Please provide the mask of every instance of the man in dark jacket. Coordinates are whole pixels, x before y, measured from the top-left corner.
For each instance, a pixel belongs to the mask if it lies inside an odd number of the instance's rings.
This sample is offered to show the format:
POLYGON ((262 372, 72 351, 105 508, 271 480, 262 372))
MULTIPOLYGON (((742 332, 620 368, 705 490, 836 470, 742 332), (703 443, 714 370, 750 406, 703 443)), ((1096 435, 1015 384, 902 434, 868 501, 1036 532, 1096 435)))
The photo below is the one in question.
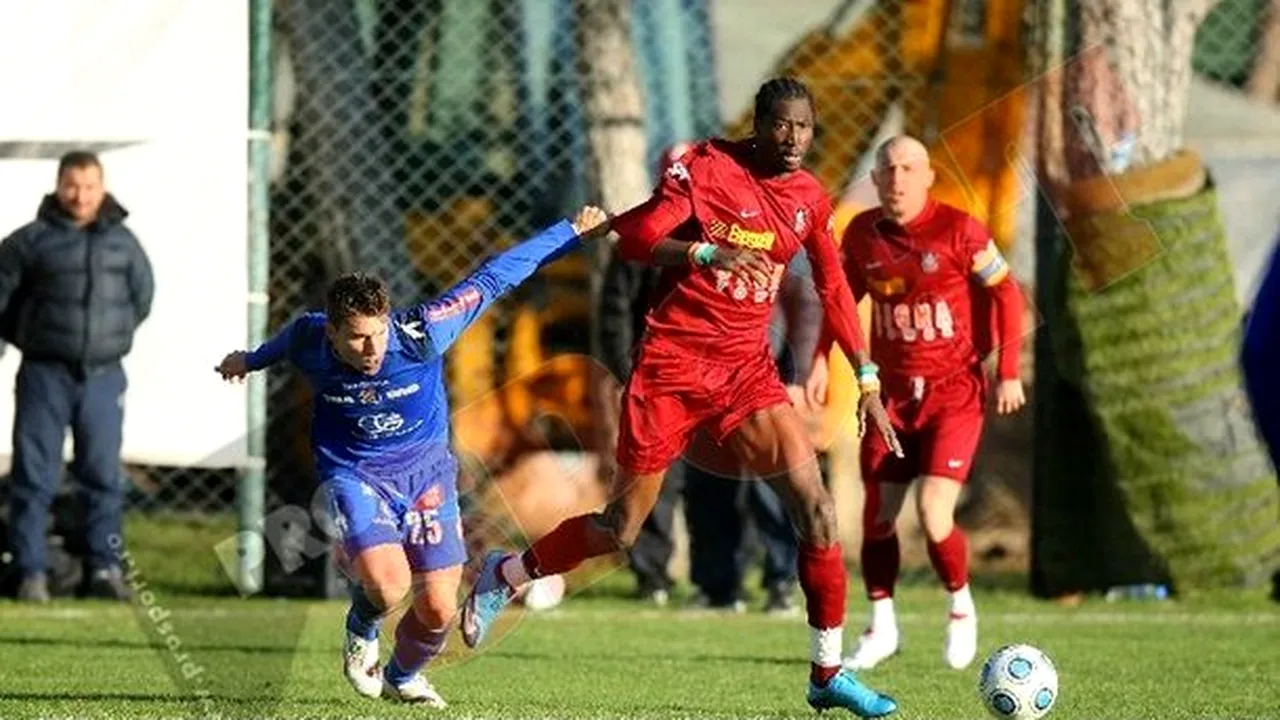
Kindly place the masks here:
POLYGON ((74 438, 74 473, 84 492, 87 567, 84 594, 125 600, 130 596, 120 574, 117 552, 121 547, 123 484, 120 459, 126 378, 120 361, 131 349, 135 331, 150 312, 154 286, 150 263, 136 236, 123 224, 128 212, 104 189, 102 165, 94 154, 76 151, 63 156, 58 168, 56 193, 44 197, 34 221, 16 230, 0 244, 0 327, 6 340, 23 352, 17 379, 13 447, 10 544, 21 579, 18 598, 41 603, 49 598, 46 562, 46 538, 50 508, 63 472, 63 440, 69 425, 74 438))

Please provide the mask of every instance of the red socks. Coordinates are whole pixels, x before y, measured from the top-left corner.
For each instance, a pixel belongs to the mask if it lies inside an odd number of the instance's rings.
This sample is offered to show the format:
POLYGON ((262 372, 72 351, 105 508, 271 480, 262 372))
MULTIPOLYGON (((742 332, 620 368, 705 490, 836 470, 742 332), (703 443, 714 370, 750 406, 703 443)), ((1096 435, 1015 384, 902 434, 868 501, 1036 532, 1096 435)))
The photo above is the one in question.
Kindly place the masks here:
POLYGON ((968 584, 968 546, 966 536, 959 527, 955 526, 950 534, 938 543, 928 542, 927 549, 932 565, 947 591, 954 592, 968 584))
POLYGON ((847 587, 847 574, 844 566, 841 547, 838 543, 822 547, 801 543, 798 555, 798 579, 806 599, 808 620, 811 630, 811 680, 815 685, 822 686, 838 673, 840 668, 841 632, 844 618, 847 587))
POLYGON ((894 533, 881 537, 864 537, 861 552, 862 572, 868 599, 875 600, 892 597, 900 568, 900 551, 898 535, 894 533))
POLYGON ((844 566, 841 547, 838 543, 821 548, 803 542, 798 549, 798 580, 806 599, 809 626, 820 629, 842 627, 844 618, 847 583, 847 574, 844 566))
POLYGON ((561 574, 571 571, 585 560, 614 552, 620 549, 617 539, 612 532, 598 523, 595 515, 580 515, 564 521, 551 532, 536 541, 522 555, 522 561, 531 578, 561 574))

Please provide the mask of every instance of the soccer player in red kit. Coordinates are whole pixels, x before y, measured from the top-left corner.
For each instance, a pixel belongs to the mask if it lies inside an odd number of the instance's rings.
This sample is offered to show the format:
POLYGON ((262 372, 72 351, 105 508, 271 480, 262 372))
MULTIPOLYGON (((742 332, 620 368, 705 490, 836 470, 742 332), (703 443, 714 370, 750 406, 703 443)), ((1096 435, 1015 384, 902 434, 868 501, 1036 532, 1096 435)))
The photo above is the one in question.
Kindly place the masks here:
MULTIPOLYGON (((704 428, 777 491, 787 504, 801 541, 797 572, 806 597, 811 637, 811 669, 806 701, 815 708, 845 707, 862 717, 882 717, 896 711, 897 702, 863 685, 840 661, 847 581, 831 497, 824 488, 806 429, 783 386, 769 349, 767 332, 776 295, 788 262, 802 245, 810 256, 817 288, 830 315, 834 336, 851 356, 869 360, 831 231, 829 199, 816 179, 801 166, 813 138, 814 108, 807 87, 791 78, 766 82, 756 95, 753 137, 737 142, 714 140, 700 143, 669 168, 652 198, 612 221, 620 238, 616 250, 628 261, 665 266, 659 303, 651 310, 624 395, 619 434, 617 491, 603 512, 568 519, 520 555, 491 552, 462 608, 463 639, 474 648, 517 589, 534 577, 568 572, 586 559, 627 548, 653 506, 668 466, 684 452, 694 431, 704 428)), ((864 405, 888 435, 881 441, 897 446, 878 395, 869 394, 864 405)))
MULTIPOLYGON (((893 609, 893 594, 901 557, 894 525, 912 482, 918 478, 917 505, 932 565, 951 597, 943 659, 954 669, 964 668, 973 660, 977 646, 976 614, 968 584, 968 549, 965 534, 954 524, 954 511, 982 433, 987 385, 978 348, 989 344, 993 324, 999 356, 996 406, 1001 415, 1015 411, 1026 402, 1019 372, 1023 304, 1021 294, 987 228, 966 213, 928 197, 934 178, 926 148, 916 139, 904 136, 889 140, 878 149, 873 177, 882 206, 857 215, 845 232, 841 250, 845 272, 857 299, 869 292, 873 299, 872 350, 890 419, 901 438, 905 456, 898 456, 875 435, 862 445, 861 466, 866 491, 863 518, 862 573, 872 608, 871 623, 845 666, 858 670, 873 667, 897 652, 899 635, 893 609)), ((821 341, 807 388, 811 402, 822 402, 827 385, 826 340, 821 341)))

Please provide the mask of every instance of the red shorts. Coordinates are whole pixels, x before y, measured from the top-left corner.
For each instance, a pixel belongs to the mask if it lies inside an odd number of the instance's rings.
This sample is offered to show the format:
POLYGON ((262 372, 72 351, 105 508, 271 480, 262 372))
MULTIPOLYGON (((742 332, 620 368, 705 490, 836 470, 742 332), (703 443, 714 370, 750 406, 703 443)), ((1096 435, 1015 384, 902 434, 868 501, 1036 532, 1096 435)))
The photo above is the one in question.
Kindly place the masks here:
POLYGON ((918 477, 927 475, 946 477, 963 483, 967 481, 983 429, 986 383, 982 375, 965 371, 931 383, 912 382, 909 378, 897 379, 884 378, 882 392, 886 408, 903 450, 904 458, 896 458, 879 433, 869 428, 861 448, 861 468, 864 482, 906 484, 918 477))
POLYGON ((757 358, 729 363, 714 362, 678 349, 647 342, 640 349, 622 401, 616 458, 619 466, 634 473, 647 474, 664 470, 683 454, 695 432, 703 430, 721 444, 749 416, 763 409, 790 402, 773 360, 765 350, 757 358))

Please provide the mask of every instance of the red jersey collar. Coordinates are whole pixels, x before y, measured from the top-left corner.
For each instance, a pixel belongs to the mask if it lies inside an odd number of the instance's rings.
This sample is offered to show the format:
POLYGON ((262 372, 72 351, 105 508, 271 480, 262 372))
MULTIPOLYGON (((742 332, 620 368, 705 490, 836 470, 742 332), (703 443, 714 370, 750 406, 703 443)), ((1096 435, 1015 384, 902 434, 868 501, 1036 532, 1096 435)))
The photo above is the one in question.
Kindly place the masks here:
POLYGON ((903 225, 883 214, 883 209, 880 216, 874 223, 877 229, 883 236, 900 241, 907 241, 918 233, 932 218, 935 214, 937 209, 937 202, 931 197, 926 200, 926 204, 919 214, 905 225, 903 225))
POLYGON ((931 197, 927 197, 926 202, 920 213, 903 227, 909 233, 914 234, 930 221, 935 213, 937 208, 937 202, 931 197))

